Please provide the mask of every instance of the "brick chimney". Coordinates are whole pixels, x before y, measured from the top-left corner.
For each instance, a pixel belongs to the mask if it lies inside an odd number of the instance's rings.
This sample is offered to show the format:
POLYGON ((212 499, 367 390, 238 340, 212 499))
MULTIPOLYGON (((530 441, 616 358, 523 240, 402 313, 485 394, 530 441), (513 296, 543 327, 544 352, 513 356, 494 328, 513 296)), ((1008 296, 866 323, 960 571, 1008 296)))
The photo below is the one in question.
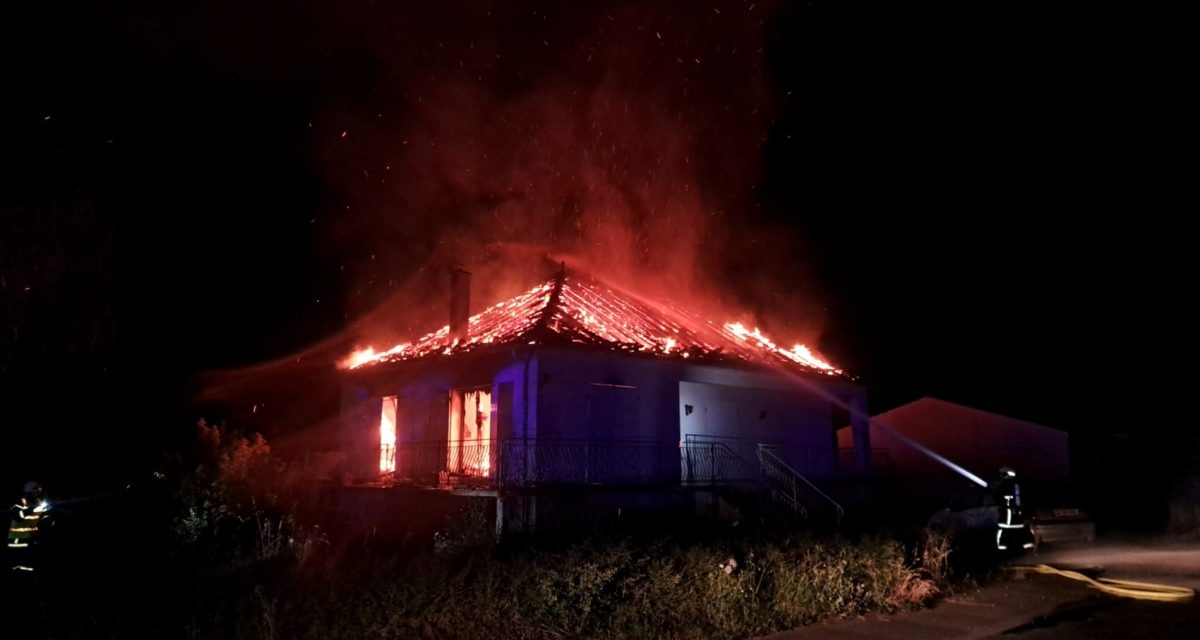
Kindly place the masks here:
POLYGON ((450 272, 449 319, 449 334, 451 338, 466 339, 468 331, 468 322, 470 315, 470 280, 471 274, 460 265, 455 265, 450 272))

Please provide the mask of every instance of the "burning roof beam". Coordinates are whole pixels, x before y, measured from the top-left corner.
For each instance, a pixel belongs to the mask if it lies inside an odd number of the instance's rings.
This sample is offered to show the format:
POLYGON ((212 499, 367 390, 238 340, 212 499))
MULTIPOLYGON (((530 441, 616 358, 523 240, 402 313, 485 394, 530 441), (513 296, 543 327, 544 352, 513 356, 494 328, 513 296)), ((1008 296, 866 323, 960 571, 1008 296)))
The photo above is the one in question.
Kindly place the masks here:
POLYGON ((368 349, 356 352, 341 364, 350 369, 365 365, 415 359, 439 353, 447 355, 469 351, 479 345, 558 340, 624 351, 674 357, 726 361, 732 359, 763 364, 786 364, 829 375, 844 375, 841 371, 800 343, 787 350, 777 345, 757 328, 751 329, 739 323, 717 324, 672 306, 646 302, 595 282, 567 277, 564 270, 553 279, 511 299, 492 306, 467 320, 460 336, 447 326, 409 343, 403 343, 381 353, 368 349))

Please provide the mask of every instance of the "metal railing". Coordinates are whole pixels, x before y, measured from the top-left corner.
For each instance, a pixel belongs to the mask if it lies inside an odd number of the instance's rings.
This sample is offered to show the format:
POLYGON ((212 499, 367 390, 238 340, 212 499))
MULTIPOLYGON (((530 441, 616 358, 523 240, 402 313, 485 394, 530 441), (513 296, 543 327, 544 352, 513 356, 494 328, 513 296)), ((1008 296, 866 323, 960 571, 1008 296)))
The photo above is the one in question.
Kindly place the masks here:
POLYGON ((433 486, 460 485, 497 487, 516 486, 671 483, 677 481, 678 454, 675 442, 606 440, 561 440, 506 439, 499 440, 430 441, 398 444, 397 449, 395 478, 399 481, 433 486))
POLYGON ((819 518, 831 520, 835 527, 839 526, 845 511, 837 502, 790 466, 775 453, 771 445, 759 445, 758 455, 764 482, 770 488, 772 496, 806 519, 813 520, 819 518))
POLYGON ((497 466, 499 452, 496 443, 490 440, 463 440, 459 441, 440 441, 409 443, 399 443, 396 448, 396 460, 394 477, 397 481, 428 485, 461 484, 489 484, 497 466))
POLYGON ((656 484, 673 482, 675 478, 675 462, 677 454, 674 443, 658 441, 620 440, 555 440, 511 439, 503 442, 503 453, 501 460, 500 483, 522 486, 542 485, 615 484, 656 484))
POLYGON ((686 434, 684 441, 680 444, 681 482, 687 485, 743 484, 757 482, 760 475, 756 465, 750 463, 738 452, 740 442, 733 439, 686 434))
POLYGON ((677 442, 624 440, 545 440, 523 439, 440 441, 397 444, 394 480, 430 486, 513 487, 604 485, 748 486, 769 490, 774 498, 807 519, 826 518, 839 525, 845 510, 840 505, 796 470, 782 456, 788 449, 772 445, 754 444, 755 465, 740 454, 738 444, 724 439, 695 436, 677 442))

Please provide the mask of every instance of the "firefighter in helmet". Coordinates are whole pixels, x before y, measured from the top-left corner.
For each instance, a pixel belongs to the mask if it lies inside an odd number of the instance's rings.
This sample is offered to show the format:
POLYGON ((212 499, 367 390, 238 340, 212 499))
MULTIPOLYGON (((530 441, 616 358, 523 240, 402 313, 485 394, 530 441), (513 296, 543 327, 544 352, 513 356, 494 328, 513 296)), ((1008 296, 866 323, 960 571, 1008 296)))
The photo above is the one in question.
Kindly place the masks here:
POLYGON ((40 485, 32 481, 24 484, 22 495, 11 508, 11 517, 8 533, 7 545, 14 557, 15 564, 12 568, 19 571, 34 571, 33 550, 37 542, 39 527, 44 524, 49 508, 40 485))
POLYGON ((1017 480, 1015 471, 1007 467, 1001 467, 1000 476, 993 487, 999 502, 999 515, 996 534, 996 549, 1002 551, 1029 549, 1033 547, 1032 536, 1024 517, 1022 509, 1020 485, 1017 480))

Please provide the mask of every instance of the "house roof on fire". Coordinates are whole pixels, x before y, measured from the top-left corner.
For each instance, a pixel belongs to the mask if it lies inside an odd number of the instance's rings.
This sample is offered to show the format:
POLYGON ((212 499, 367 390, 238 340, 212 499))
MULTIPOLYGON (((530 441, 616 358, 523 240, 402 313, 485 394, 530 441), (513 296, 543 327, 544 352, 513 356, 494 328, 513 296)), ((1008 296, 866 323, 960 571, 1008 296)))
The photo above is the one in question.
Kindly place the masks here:
POLYGON ((353 369, 434 356, 464 353, 494 345, 517 344, 579 345, 646 356, 693 361, 779 365, 834 376, 846 376, 843 372, 800 343, 790 349, 777 345, 757 329, 749 329, 738 323, 718 324, 668 304, 645 299, 600 282, 562 274, 523 293, 488 308, 469 318, 465 339, 452 337, 448 326, 382 352, 367 349, 354 354, 345 364, 353 369))

